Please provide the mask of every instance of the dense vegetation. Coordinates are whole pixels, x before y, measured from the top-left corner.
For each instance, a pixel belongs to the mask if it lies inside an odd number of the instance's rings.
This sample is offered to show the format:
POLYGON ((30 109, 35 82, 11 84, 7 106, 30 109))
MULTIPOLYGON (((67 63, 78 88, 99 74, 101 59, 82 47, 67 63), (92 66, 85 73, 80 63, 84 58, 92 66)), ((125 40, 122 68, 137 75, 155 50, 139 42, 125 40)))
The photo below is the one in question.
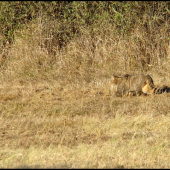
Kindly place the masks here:
MULTIPOLYGON (((39 17, 43 17, 46 22, 53 21, 52 25, 52 33, 54 36, 55 42, 56 40, 61 48, 65 44, 70 40, 77 36, 81 35, 82 29, 80 28, 84 27, 90 31, 91 35, 95 37, 96 33, 100 33, 104 32, 108 30, 107 26, 111 23, 113 29, 112 30, 113 35, 117 33, 126 36, 130 36, 133 32, 136 27, 143 30, 147 36, 149 36, 151 43, 155 43, 155 35, 160 34, 160 32, 164 31, 164 34, 168 34, 169 30, 168 26, 170 18, 170 10, 169 12, 170 4, 168 1, 125 1, 104 1, 84 1, 80 2, 74 1, 2 1, 0 4, 0 30, 1 34, 5 37, 5 39, 11 42, 15 39, 14 34, 17 30, 24 27, 28 23, 34 19, 39 17)), ((167 41, 169 37, 167 36, 162 40, 167 41)))

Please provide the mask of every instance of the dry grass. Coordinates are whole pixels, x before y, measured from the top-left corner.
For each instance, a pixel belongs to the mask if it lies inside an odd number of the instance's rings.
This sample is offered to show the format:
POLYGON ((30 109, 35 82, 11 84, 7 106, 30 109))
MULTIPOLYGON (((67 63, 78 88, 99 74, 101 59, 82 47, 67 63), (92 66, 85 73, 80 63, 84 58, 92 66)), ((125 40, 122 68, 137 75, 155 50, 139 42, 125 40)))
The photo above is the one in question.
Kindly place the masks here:
MULTIPOLYGON (((108 34, 103 40, 102 34, 96 37, 96 47, 94 52, 92 49, 91 40, 88 32, 84 30, 82 37, 69 44, 66 49, 61 50, 54 56, 49 55, 47 51, 39 47, 39 27, 32 25, 29 29, 18 32, 23 35, 16 38, 16 43, 12 46, 8 57, 1 67, 0 74, 1 83, 0 84, 0 168, 170 168, 169 160, 170 158, 170 109, 169 100, 170 94, 165 94, 150 96, 144 96, 128 98, 115 98, 110 91, 109 82, 110 75, 114 72, 119 73, 126 72, 140 72, 136 67, 143 69, 141 65, 131 65, 126 59, 129 53, 134 55, 135 43, 133 43, 129 47, 127 40, 121 40, 111 39, 108 34)), ((161 86, 163 84, 170 85, 169 70, 169 61, 162 61, 161 65, 154 65, 149 71, 156 84, 161 86)))

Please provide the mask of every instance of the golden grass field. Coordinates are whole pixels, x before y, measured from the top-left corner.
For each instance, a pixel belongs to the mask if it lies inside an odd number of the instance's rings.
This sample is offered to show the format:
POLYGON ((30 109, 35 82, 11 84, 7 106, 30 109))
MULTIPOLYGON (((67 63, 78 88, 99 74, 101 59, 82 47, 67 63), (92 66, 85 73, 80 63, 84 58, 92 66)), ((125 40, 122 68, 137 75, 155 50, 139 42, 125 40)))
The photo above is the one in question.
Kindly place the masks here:
MULTIPOLYGON (((38 28, 34 24, 27 30, 20 31, 16 36, 16 40, 10 49, 8 56, 5 61, 1 60, 0 80, 0 168, 170 168, 170 94, 151 95, 145 96, 116 98, 110 90, 109 79, 113 72, 120 73, 141 72, 140 68, 136 70, 130 70, 139 63, 132 63, 128 65, 130 59, 126 59, 130 52, 133 57, 137 48, 131 39, 131 46, 128 46, 129 42, 120 38, 117 44, 115 39, 106 36, 104 40, 99 35, 96 39, 96 43, 100 44, 96 47, 95 57, 92 57, 94 52, 91 49, 91 42, 87 32, 79 39, 72 42, 62 51, 52 56, 38 46, 39 39, 38 28)), ((166 61, 162 60, 161 65, 155 64, 148 72, 152 77, 156 85, 160 86, 165 85, 170 86, 169 67, 168 57, 166 61)))

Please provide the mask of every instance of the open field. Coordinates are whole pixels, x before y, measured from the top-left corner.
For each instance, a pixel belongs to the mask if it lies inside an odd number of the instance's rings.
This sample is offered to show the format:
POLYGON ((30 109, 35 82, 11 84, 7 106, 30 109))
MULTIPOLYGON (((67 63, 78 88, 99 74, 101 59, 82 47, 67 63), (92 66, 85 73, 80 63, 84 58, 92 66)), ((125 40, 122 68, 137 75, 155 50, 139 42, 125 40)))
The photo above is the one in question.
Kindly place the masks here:
MULTIPOLYGON (((109 81, 112 74, 139 73, 148 73, 153 79, 156 86, 160 87, 164 85, 170 86, 170 60, 169 17, 168 2, 161 3, 148 2, 144 4, 139 2, 128 4, 125 3, 123 7, 117 2, 118 6, 117 10, 124 9, 116 13, 112 10, 109 16, 114 17, 107 21, 108 14, 94 15, 99 18, 93 23, 88 16, 88 11, 80 12, 91 7, 82 2, 81 4, 75 3, 67 5, 70 10, 72 5, 78 20, 74 20, 79 32, 75 38, 71 33, 64 39, 67 43, 61 47, 57 43, 59 42, 57 36, 61 34, 64 38, 65 34, 61 31, 63 22, 66 33, 71 27, 71 22, 69 18, 61 20, 60 24, 51 18, 38 14, 36 19, 32 19, 29 24, 20 29, 14 31, 15 37, 15 41, 9 45, 11 47, 4 46, 0 56, 0 168, 170 168, 170 93, 165 94, 141 96, 137 97, 115 97, 110 89, 109 81), (135 20, 134 16, 138 17, 138 22, 131 25, 135 20), (106 20, 102 20, 102 16, 106 16, 106 20), (155 9, 162 15, 157 15, 155 9), (83 15, 80 23, 79 16, 83 15), (82 24, 87 20, 88 25, 82 24), (149 9, 153 9, 153 17, 151 17, 152 11, 149 9), (53 31, 58 29, 56 35, 53 31), (150 16, 146 13, 151 11, 150 16), (139 4, 141 8, 137 11, 139 4), (129 22, 123 23, 128 19, 129 22), (80 11, 76 12, 79 7, 80 11), (130 9, 131 16, 128 11, 130 9), (72 39, 68 36, 72 35, 72 39), (68 28, 66 27, 69 22, 68 28)), ((110 8, 108 2, 108 9, 115 9, 113 4, 110 8)), ((105 12, 101 2, 100 8, 105 12)), ((96 3, 91 2, 95 7, 96 3)), ((69 14, 71 17, 74 13, 69 14)))
POLYGON ((170 109, 169 100, 170 94, 165 94, 150 96, 146 96, 127 98, 115 98, 106 90, 107 84, 103 84, 95 85, 96 84, 78 85, 75 88, 73 85, 61 87, 55 79, 51 82, 45 81, 35 83, 27 82, 25 86, 18 82, 8 83, 1 84, 0 92, 1 96, 0 101, 0 149, 0 168, 16 168, 20 167, 29 168, 47 168, 51 167, 56 168, 169 168, 170 150, 170 123, 170 109))

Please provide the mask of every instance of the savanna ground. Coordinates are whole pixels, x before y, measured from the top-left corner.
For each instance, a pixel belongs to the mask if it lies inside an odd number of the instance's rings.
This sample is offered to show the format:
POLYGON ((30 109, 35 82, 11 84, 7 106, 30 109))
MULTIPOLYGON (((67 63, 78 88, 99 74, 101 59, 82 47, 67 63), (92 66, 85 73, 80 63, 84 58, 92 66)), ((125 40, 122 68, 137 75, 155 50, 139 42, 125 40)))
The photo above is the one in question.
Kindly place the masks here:
POLYGON ((15 33, 15 42, 11 45, 6 57, 1 56, 0 83, 0 168, 170 168, 170 102, 169 104, 170 93, 165 94, 134 97, 128 97, 116 98, 110 89, 109 80, 112 74, 129 73, 138 73, 142 72, 150 74, 157 86, 170 85, 169 67, 170 63, 170 49, 169 42, 166 38, 170 35, 165 32, 168 30, 169 19, 159 30, 152 30, 154 34, 152 38, 148 36, 142 28, 136 27, 130 37, 121 36, 115 32, 114 37, 111 31, 113 25, 107 25, 105 31, 101 31, 94 36, 85 28, 81 28, 81 36, 71 41, 63 48, 59 49, 54 45, 56 53, 52 54, 42 45, 50 34, 49 28, 51 24, 44 26, 41 18, 33 21, 25 28, 15 33), (154 37, 155 45, 150 41, 154 37))

